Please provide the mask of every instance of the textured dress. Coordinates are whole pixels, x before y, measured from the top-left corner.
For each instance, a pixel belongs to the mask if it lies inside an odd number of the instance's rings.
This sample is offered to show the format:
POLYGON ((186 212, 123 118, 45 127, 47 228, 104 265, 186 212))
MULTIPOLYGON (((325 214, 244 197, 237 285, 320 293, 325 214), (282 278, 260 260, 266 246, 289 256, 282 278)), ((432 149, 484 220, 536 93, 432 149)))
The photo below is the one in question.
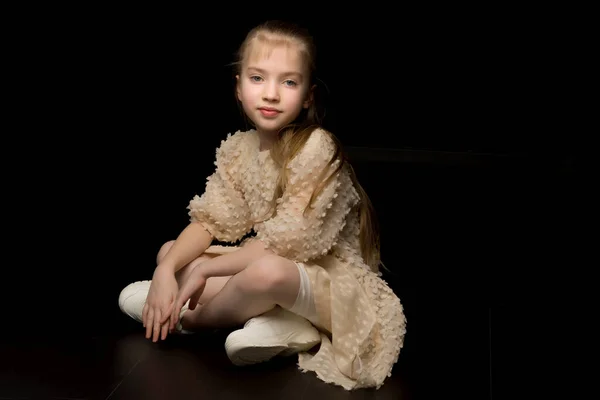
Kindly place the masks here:
MULTIPOLYGON (((298 365, 303 372, 312 371, 323 381, 341 386, 347 390, 369 387, 379 388, 389 376, 402 348, 406 331, 406 321, 400 300, 380 277, 381 273, 372 271, 362 260, 359 239, 358 193, 354 187, 348 170, 344 168, 327 184, 303 217, 303 211, 319 182, 318 177, 333 155, 334 147, 332 140, 324 131, 317 129, 311 135, 305 145, 288 165, 288 184, 282 197, 277 200, 276 213, 267 220, 278 177, 277 167, 267 151, 260 151, 258 132, 252 130, 228 135, 216 151, 215 171, 207 179, 204 193, 193 197, 188 206, 191 221, 199 222, 218 240, 233 246, 212 246, 205 252, 221 254, 234 250, 241 239, 253 230, 268 249, 281 256, 304 265, 312 286, 318 318, 310 322, 321 331, 322 342, 317 352, 299 352, 298 365)), ((330 168, 332 173, 338 164, 334 163, 330 168)))

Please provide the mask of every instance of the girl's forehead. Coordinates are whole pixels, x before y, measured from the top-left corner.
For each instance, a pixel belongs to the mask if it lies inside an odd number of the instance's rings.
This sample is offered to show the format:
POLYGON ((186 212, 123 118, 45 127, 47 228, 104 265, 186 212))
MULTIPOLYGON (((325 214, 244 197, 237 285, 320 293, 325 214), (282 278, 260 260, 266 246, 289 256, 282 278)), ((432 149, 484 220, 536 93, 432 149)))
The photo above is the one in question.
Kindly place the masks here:
POLYGON ((284 64, 289 67, 294 67, 299 70, 303 70, 305 58, 300 45, 289 41, 265 42, 254 40, 247 48, 246 58, 245 62, 246 66, 268 63, 274 63, 284 64))

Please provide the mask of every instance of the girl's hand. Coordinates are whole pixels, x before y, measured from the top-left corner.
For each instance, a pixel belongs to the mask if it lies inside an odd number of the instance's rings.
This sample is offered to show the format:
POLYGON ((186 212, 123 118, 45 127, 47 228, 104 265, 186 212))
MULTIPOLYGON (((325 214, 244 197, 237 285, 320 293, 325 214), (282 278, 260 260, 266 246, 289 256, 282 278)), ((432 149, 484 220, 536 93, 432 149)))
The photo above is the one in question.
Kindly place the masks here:
POLYGON ((152 281, 142 315, 143 321, 143 325, 146 329, 146 338, 150 340, 151 336, 154 343, 160 336, 163 341, 167 336, 169 325, 169 318, 171 317, 174 304, 178 289, 178 285, 174 273, 157 267, 153 276, 152 281))
POLYGON ((194 310, 197 305, 205 287, 208 278, 204 275, 202 268, 196 267, 189 275, 179 291, 177 295, 171 317, 170 331, 174 329, 179 320, 182 307, 189 299, 189 310, 194 310))

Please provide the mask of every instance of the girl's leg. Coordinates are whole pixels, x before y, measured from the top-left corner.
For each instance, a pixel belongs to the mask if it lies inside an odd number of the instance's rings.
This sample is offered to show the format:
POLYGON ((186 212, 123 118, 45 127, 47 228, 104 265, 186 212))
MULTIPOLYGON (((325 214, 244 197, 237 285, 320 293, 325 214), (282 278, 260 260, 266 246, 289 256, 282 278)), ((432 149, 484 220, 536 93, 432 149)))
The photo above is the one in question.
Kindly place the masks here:
POLYGON ((277 305, 289 309, 293 307, 299 290, 300 280, 298 269, 294 262, 275 255, 268 255, 251 264, 245 269, 231 278, 215 296, 201 307, 185 313, 182 320, 183 329, 197 329, 207 327, 228 327, 241 325, 251 318, 269 311, 277 305))
MULTIPOLYGON (((203 293, 199 300, 199 304, 204 304, 212 299, 225 285, 232 276, 226 276, 224 277, 212 277, 208 279, 203 293)), ((219 255, 207 254, 203 254, 176 272, 175 276, 179 287, 181 287, 195 267, 204 261, 218 256, 219 255)), ((169 241, 162 246, 157 255, 157 265, 160 263, 174 243, 174 241, 169 241)))

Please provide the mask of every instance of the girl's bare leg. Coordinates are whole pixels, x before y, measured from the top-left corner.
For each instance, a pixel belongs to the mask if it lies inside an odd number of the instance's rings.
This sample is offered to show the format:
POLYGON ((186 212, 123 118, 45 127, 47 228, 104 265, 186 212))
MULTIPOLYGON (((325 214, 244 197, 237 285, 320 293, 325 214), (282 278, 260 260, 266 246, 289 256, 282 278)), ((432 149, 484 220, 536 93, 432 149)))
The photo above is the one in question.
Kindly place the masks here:
MULTIPOLYGON (((189 330, 211 327, 230 327, 242 324, 251 318, 269 311, 277 305, 287 309, 293 308, 300 285, 300 278, 297 266, 290 260, 274 255, 268 255, 252 263, 245 269, 228 280, 222 289, 202 306, 192 311, 187 311, 182 318, 182 327, 189 330)), ((206 286, 208 290, 208 282, 214 278, 209 278, 206 286)))

